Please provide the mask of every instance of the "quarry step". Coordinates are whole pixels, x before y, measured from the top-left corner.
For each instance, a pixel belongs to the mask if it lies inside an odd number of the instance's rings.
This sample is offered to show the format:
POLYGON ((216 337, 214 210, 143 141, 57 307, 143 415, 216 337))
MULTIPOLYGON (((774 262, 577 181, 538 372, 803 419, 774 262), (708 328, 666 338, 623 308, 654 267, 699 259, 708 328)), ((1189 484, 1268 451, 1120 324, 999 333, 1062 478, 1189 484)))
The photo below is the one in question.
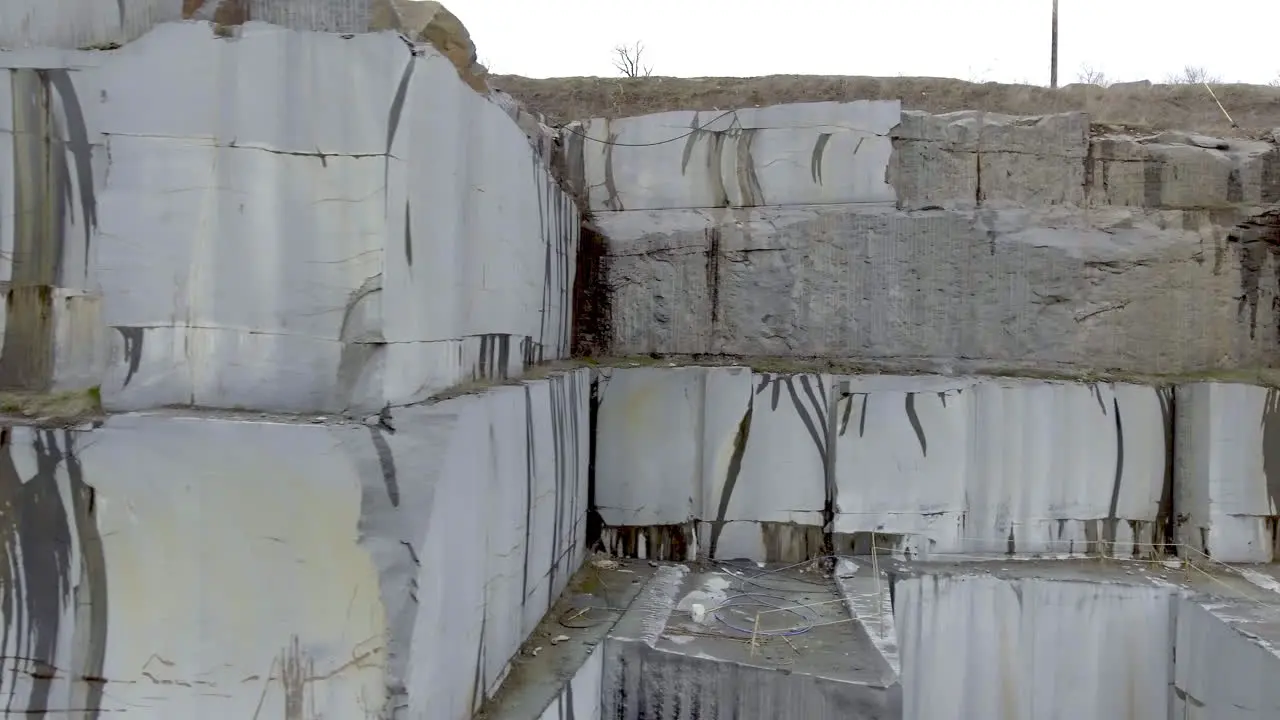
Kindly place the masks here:
POLYGON ((850 615, 843 597, 825 573, 790 568, 724 563, 707 570, 664 568, 612 631, 604 646, 603 716, 623 720, 684 720, 697 717, 736 717, 748 720, 819 718, 860 718, 882 720, 900 717, 900 692, 893 672, 856 618, 850 615))
POLYGON ((162 22, 196 10, 176 0, 17 2, 1 29, 0 86, 0 183, 15 210, 0 212, 4 316, 0 384, 27 394, 1 399, 0 514, 0 691, 7 713, 165 718, 284 717, 467 720, 483 706, 510 720, 613 720, 737 711, 738 717, 954 719, 958 707, 997 720, 1068 710, 1076 717, 1223 717, 1275 720, 1274 571, 1224 571, 1214 561, 1273 561, 1280 550, 1280 387, 1265 368, 1280 364, 1280 150, 1272 140, 1097 128, 1081 112, 1020 117, 969 111, 932 116, 877 99, 587 121, 554 131, 508 98, 478 94, 479 70, 459 27, 438 12, 423 44, 368 30, 367 2, 222 2, 216 21, 162 22), (1000 569, 1027 557, 1067 559, 1033 578, 1000 569), (1209 574, 1185 587, 1159 564, 1176 558, 1209 574), (872 554, 835 564, 836 578, 803 570, 811 561, 872 554), (980 558, 960 567, 893 564, 980 558), (1106 572, 1069 564, 1083 554, 1106 572))
POLYGON ((1018 720, 1030 717, 1129 717, 1146 720, 1192 717, 1269 718, 1280 706, 1273 680, 1280 671, 1280 566, 1229 566, 1217 563, 1148 562, 1130 559, 911 562, 863 557, 842 559, 829 577, 826 563, 777 566, 749 563, 663 564, 599 558, 591 559, 527 644, 506 685, 478 717, 488 720, 560 720, 567 717, 672 720, 703 718, 935 720, 958 717, 1018 720), (886 603, 868 612, 871 593, 886 603))

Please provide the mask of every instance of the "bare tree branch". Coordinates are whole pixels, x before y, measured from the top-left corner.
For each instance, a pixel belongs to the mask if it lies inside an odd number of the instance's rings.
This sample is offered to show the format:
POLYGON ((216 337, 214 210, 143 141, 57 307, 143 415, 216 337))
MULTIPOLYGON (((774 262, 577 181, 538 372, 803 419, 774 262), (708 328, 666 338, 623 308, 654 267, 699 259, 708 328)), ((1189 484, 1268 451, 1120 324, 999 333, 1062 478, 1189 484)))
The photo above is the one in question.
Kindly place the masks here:
POLYGON ((624 77, 635 78, 652 76, 652 67, 643 64, 642 59, 644 48, 642 43, 638 41, 631 46, 621 45, 614 48, 615 55, 614 66, 624 77))
POLYGON ((1104 88, 1112 84, 1103 71, 1098 70, 1085 63, 1081 68, 1077 75, 1077 81, 1081 83, 1099 86, 1104 88))
POLYGON ((1220 77, 1210 74, 1206 68, 1199 66, 1186 65, 1181 72, 1170 76, 1166 80, 1167 84, 1181 85, 1182 84, 1221 84, 1222 81, 1220 77))

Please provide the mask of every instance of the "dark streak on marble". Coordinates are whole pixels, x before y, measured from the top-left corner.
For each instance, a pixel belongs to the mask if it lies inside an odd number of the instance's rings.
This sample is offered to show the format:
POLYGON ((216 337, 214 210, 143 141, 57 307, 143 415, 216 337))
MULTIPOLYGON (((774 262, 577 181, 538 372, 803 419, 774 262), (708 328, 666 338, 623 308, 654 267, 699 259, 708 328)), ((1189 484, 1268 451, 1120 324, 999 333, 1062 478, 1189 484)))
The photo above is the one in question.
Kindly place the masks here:
POLYGON ((865 432, 867 413, 867 408, 869 404, 869 394, 863 394, 862 397, 863 402, 860 414, 859 429, 859 437, 864 437, 865 432))
MULTIPOLYGON (((411 55, 403 71, 394 97, 388 113, 387 131, 385 151, 384 180, 384 188, 390 188, 389 172, 392 155, 392 149, 402 117, 412 77, 418 61, 411 55)), ((386 193, 387 202, 390 203, 390 193, 386 193)))
POLYGON ((371 426, 368 428, 374 448, 378 458, 382 477, 390 501, 393 507, 398 507, 400 503, 400 493, 394 457, 388 443, 384 437, 380 428, 371 426))
POLYGON ((413 261, 413 256, 411 224, 411 213, 410 202, 406 198, 404 216, 404 252, 407 266, 412 269, 413 261))
MULTIPOLYGON (((25 481, 19 476, 12 454, 14 428, 0 428, 0 549, 0 615, 5 620, 0 636, 0 656, 5 664, 21 663, 0 676, 0 691, 7 691, 6 714, 41 715, 51 712, 49 702, 55 676, 70 677, 74 688, 83 682, 85 696, 83 717, 94 720, 100 716, 103 693, 102 672, 107 640, 107 575, 101 539, 96 524, 95 490, 84 482, 83 471, 75 452, 72 431, 61 433, 65 449, 59 447, 57 434, 50 430, 30 430, 36 463, 35 475, 25 481), (63 617, 67 608, 75 608, 72 634, 88 636, 72 640, 72 655, 68 662, 57 657, 63 617), (25 701, 18 700, 12 680, 18 671, 30 675, 30 692, 25 701), (69 505, 63 501, 57 479, 59 464, 65 467, 69 483, 69 505), (73 536, 79 541, 79 566, 73 575, 72 560, 73 536)), ((70 697, 57 703, 64 707, 70 697)))
POLYGON ((1112 397, 1116 432, 1116 464, 1113 485, 1105 529, 1105 543, 1102 549, 1105 554, 1114 554, 1118 516, 1118 506, 1124 466, 1124 440, 1122 419, 1117 397, 1112 397))
POLYGON ((139 368, 141 360, 145 333, 145 327, 115 326, 116 330, 120 333, 124 343, 124 353, 128 368, 122 387, 126 387, 139 368))
MULTIPOLYGON (((844 436, 848 429, 852 413, 853 402, 855 397, 862 399, 862 415, 861 420, 865 423, 865 408, 867 397, 866 393, 851 393, 846 396, 841 398, 845 403, 844 410, 840 417, 838 429, 839 429, 838 436, 844 436)), ((861 435, 861 426, 859 434, 861 435)))
POLYGON ((473 713, 480 709, 485 699, 486 693, 484 671, 484 660, 485 638, 487 627, 487 584, 485 584, 485 593, 480 610, 482 616, 479 636, 477 644, 473 680, 471 707, 473 713))
POLYGON ((576 720, 575 714, 573 690, 573 682, 571 678, 565 685, 564 690, 563 699, 561 703, 560 720, 576 720))
POLYGON ((915 401, 916 393, 907 391, 905 399, 905 409, 910 424, 916 435, 918 441, 920 445, 923 456, 927 457, 927 440, 915 406, 915 401))
POLYGON ((535 439, 532 404, 532 390, 529 384, 524 385, 526 431, 525 435, 526 447, 525 460, 526 464, 525 483, 525 504, 524 541, 523 546, 524 558, 522 576, 522 606, 529 600, 529 550, 531 543, 531 536, 533 516, 534 480, 536 457, 535 439))
POLYGON ((750 428, 754 410, 754 395, 748 399, 748 406, 740 422, 734 441, 733 451, 728 466, 725 483, 720 495, 716 518, 711 527, 708 550, 708 557, 715 560, 719 540, 724 528, 729 505, 740 474, 750 432, 750 428))
MULTIPOLYGON (((65 69, 39 71, 46 74, 47 82, 56 89, 61 99, 68 137, 66 144, 73 156, 82 215, 85 261, 85 278, 88 277, 88 262, 92 233, 98 226, 96 197, 93 180, 92 157, 92 148, 83 111, 70 76, 70 71, 65 69)), ((66 192, 70 197, 70 188, 66 187, 66 192)))
POLYGON ((1161 496, 1159 501, 1157 517, 1157 531, 1164 536, 1156 541, 1163 543, 1163 552, 1176 555, 1176 514, 1175 510, 1176 432, 1174 424, 1176 413, 1176 395, 1173 387, 1160 387, 1155 389, 1160 406, 1165 449, 1164 471, 1161 496))
POLYGON ((832 135, 831 133, 820 133, 815 143, 811 158, 811 176, 814 183, 819 185, 823 185, 822 170, 822 165, 825 149, 832 135))

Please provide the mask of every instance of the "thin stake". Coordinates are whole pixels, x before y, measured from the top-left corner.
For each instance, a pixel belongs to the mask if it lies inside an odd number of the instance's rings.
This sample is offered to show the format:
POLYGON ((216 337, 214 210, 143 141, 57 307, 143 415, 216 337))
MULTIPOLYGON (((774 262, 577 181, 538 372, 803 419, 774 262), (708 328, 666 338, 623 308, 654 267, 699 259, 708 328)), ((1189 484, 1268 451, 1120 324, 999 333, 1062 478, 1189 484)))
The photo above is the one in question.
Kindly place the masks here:
POLYGON ((1234 128, 1238 127, 1207 82, 1202 83, 1213 99, 1232 127, 1234 128))
POLYGON ((756 653, 757 643, 757 639, 759 631, 760 619, 760 613, 756 612, 751 641, 751 657, 754 657, 756 653))

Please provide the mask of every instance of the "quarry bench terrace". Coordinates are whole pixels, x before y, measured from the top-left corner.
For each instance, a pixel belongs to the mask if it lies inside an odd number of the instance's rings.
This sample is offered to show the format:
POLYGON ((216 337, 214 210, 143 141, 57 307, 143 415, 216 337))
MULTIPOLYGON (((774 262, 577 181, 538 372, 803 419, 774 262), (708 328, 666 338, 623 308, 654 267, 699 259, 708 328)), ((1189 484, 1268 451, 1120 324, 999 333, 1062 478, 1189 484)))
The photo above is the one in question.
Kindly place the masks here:
POLYGON ((5 714, 83 719, 488 720, 1276 720, 1280 703, 1280 110, 1268 115, 1269 88, 1232 88, 1242 126, 1228 129, 1187 89, 1133 86, 1081 93, 989 87, 965 110, 927 105, 920 79, 795 79, 773 98, 780 79, 639 79, 605 99, 591 79, 531 80, 487 75, 460 20, 437 3, 406 0, 8 1, 0 10, 0 195, 0 698, 5 714))

